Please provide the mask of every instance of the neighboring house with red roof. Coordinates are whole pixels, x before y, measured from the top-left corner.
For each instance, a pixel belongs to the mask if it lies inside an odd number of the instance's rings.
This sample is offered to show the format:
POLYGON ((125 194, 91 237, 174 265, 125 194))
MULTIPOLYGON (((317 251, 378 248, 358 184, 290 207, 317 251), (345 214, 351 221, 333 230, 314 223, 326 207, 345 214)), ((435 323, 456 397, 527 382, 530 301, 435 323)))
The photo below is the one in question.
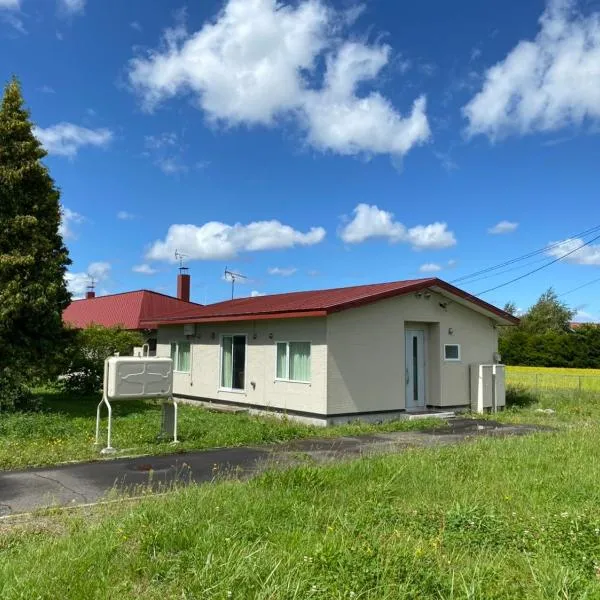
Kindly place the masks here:
POLYGON ((200 307, 186 307, 147 321, 148 326, 158 324, 158 356, 173 356, 175 365, 174 390, 176 397, 210 403, 245 407, 258 411, 273 411, 322 425, 359 418, 376 419, 395 416, 406 411, 430 408, 451 409, 470 405, 470 364, 498 362, 498 325, 518 324, 517 318, 437 278, 424 279, 315 291, 238 299, 200 307))
POLYGON ((142 332, 149 346, 150 354, 154 354, 156 349, 156 317, 175 314, 183 310, 198 309, 203 306, 189 301, 189 275, 181 273, 178 277, 178 298, 149 290, 140 290, 101 296, 96 296, 93 290, 87 292, 86 298, 73 301, 63 312, 63 320, 65 324, 73 328, 82 329, 95 325, 107 327, 119 326, 129 330, 136 330, 142 332))

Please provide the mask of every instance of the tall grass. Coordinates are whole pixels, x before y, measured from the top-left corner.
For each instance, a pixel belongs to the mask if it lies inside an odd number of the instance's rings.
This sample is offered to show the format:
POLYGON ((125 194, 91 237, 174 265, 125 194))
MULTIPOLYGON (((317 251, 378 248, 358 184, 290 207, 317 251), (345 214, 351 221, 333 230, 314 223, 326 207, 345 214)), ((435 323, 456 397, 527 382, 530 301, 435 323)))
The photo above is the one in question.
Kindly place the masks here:
POLYGON ((445 599, 600 598, 600 486, 600 428, 596 425, 521 438, 485 439, 461 446, 409 451, 395 456, 368 458, 332 467, 299 467, 283 472, 270 472, 247 483, 225 481, 212 485, 182 489, 166 497, 145 499, 136 505, 114 505, 83 515, 53 517, 30 528, 9 530, 0 535, 0 598, 81 599, 237 598, 242 599, 358 598, 365 599, 430 598, 445 599))

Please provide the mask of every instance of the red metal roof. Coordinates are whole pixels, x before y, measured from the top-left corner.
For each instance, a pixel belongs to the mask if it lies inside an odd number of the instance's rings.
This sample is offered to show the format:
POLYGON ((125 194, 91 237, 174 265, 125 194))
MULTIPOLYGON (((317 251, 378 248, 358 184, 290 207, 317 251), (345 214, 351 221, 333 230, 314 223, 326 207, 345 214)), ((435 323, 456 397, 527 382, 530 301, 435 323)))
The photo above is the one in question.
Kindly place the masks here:
POLYGON ((202 305, 183 301, 179 299, 152 291, 146 290, 140 290, 117 294, 101 296, 89 299, 74 300, 63 312, 63 319, 65 323, 75 328, 83 328, 95 324, 109 327, 119 325, 126 329, 136 329, 152 328, 156 327, 151 321, 159 315, 168 315, 184 309, 194 308, 199 309, 202 305))
POLYGON ((273 318, 292 318, 314 316, 325 316, 331 313, 366 304, 386 298, 414 292, 428 288, 446 292, 476 305, 480 308, 499 317, 503 320, 513 323, 519 323, 518 319, 500 309, 453 286, 437 278, 429 278, 332 289, 290 293, 238 299, 200 307, 189 307, 157 317, 156 322, 161 324, 215 322, 264 319, 273 318))

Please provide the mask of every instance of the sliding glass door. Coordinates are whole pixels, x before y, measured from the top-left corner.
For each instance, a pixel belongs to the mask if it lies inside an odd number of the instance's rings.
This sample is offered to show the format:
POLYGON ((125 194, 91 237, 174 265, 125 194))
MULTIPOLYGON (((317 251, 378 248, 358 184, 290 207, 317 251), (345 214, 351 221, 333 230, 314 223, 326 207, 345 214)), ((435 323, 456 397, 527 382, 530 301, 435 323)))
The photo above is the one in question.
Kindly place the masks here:
POLYGON ((222 337, 221 387, 226 389, 245 390, 246 340, 245 335, 231 336, 226 335, 222 337))

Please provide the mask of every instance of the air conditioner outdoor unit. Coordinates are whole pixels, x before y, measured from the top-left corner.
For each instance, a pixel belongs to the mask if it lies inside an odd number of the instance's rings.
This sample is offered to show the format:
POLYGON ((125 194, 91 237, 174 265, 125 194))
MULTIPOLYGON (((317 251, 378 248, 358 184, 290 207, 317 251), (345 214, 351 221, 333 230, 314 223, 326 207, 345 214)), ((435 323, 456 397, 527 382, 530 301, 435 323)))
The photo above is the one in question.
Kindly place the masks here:
POLYGON ((195 336, 196 334, 196 325, 194 324, 185 324, 183 327, 183 332, 185 336, 195 336))

